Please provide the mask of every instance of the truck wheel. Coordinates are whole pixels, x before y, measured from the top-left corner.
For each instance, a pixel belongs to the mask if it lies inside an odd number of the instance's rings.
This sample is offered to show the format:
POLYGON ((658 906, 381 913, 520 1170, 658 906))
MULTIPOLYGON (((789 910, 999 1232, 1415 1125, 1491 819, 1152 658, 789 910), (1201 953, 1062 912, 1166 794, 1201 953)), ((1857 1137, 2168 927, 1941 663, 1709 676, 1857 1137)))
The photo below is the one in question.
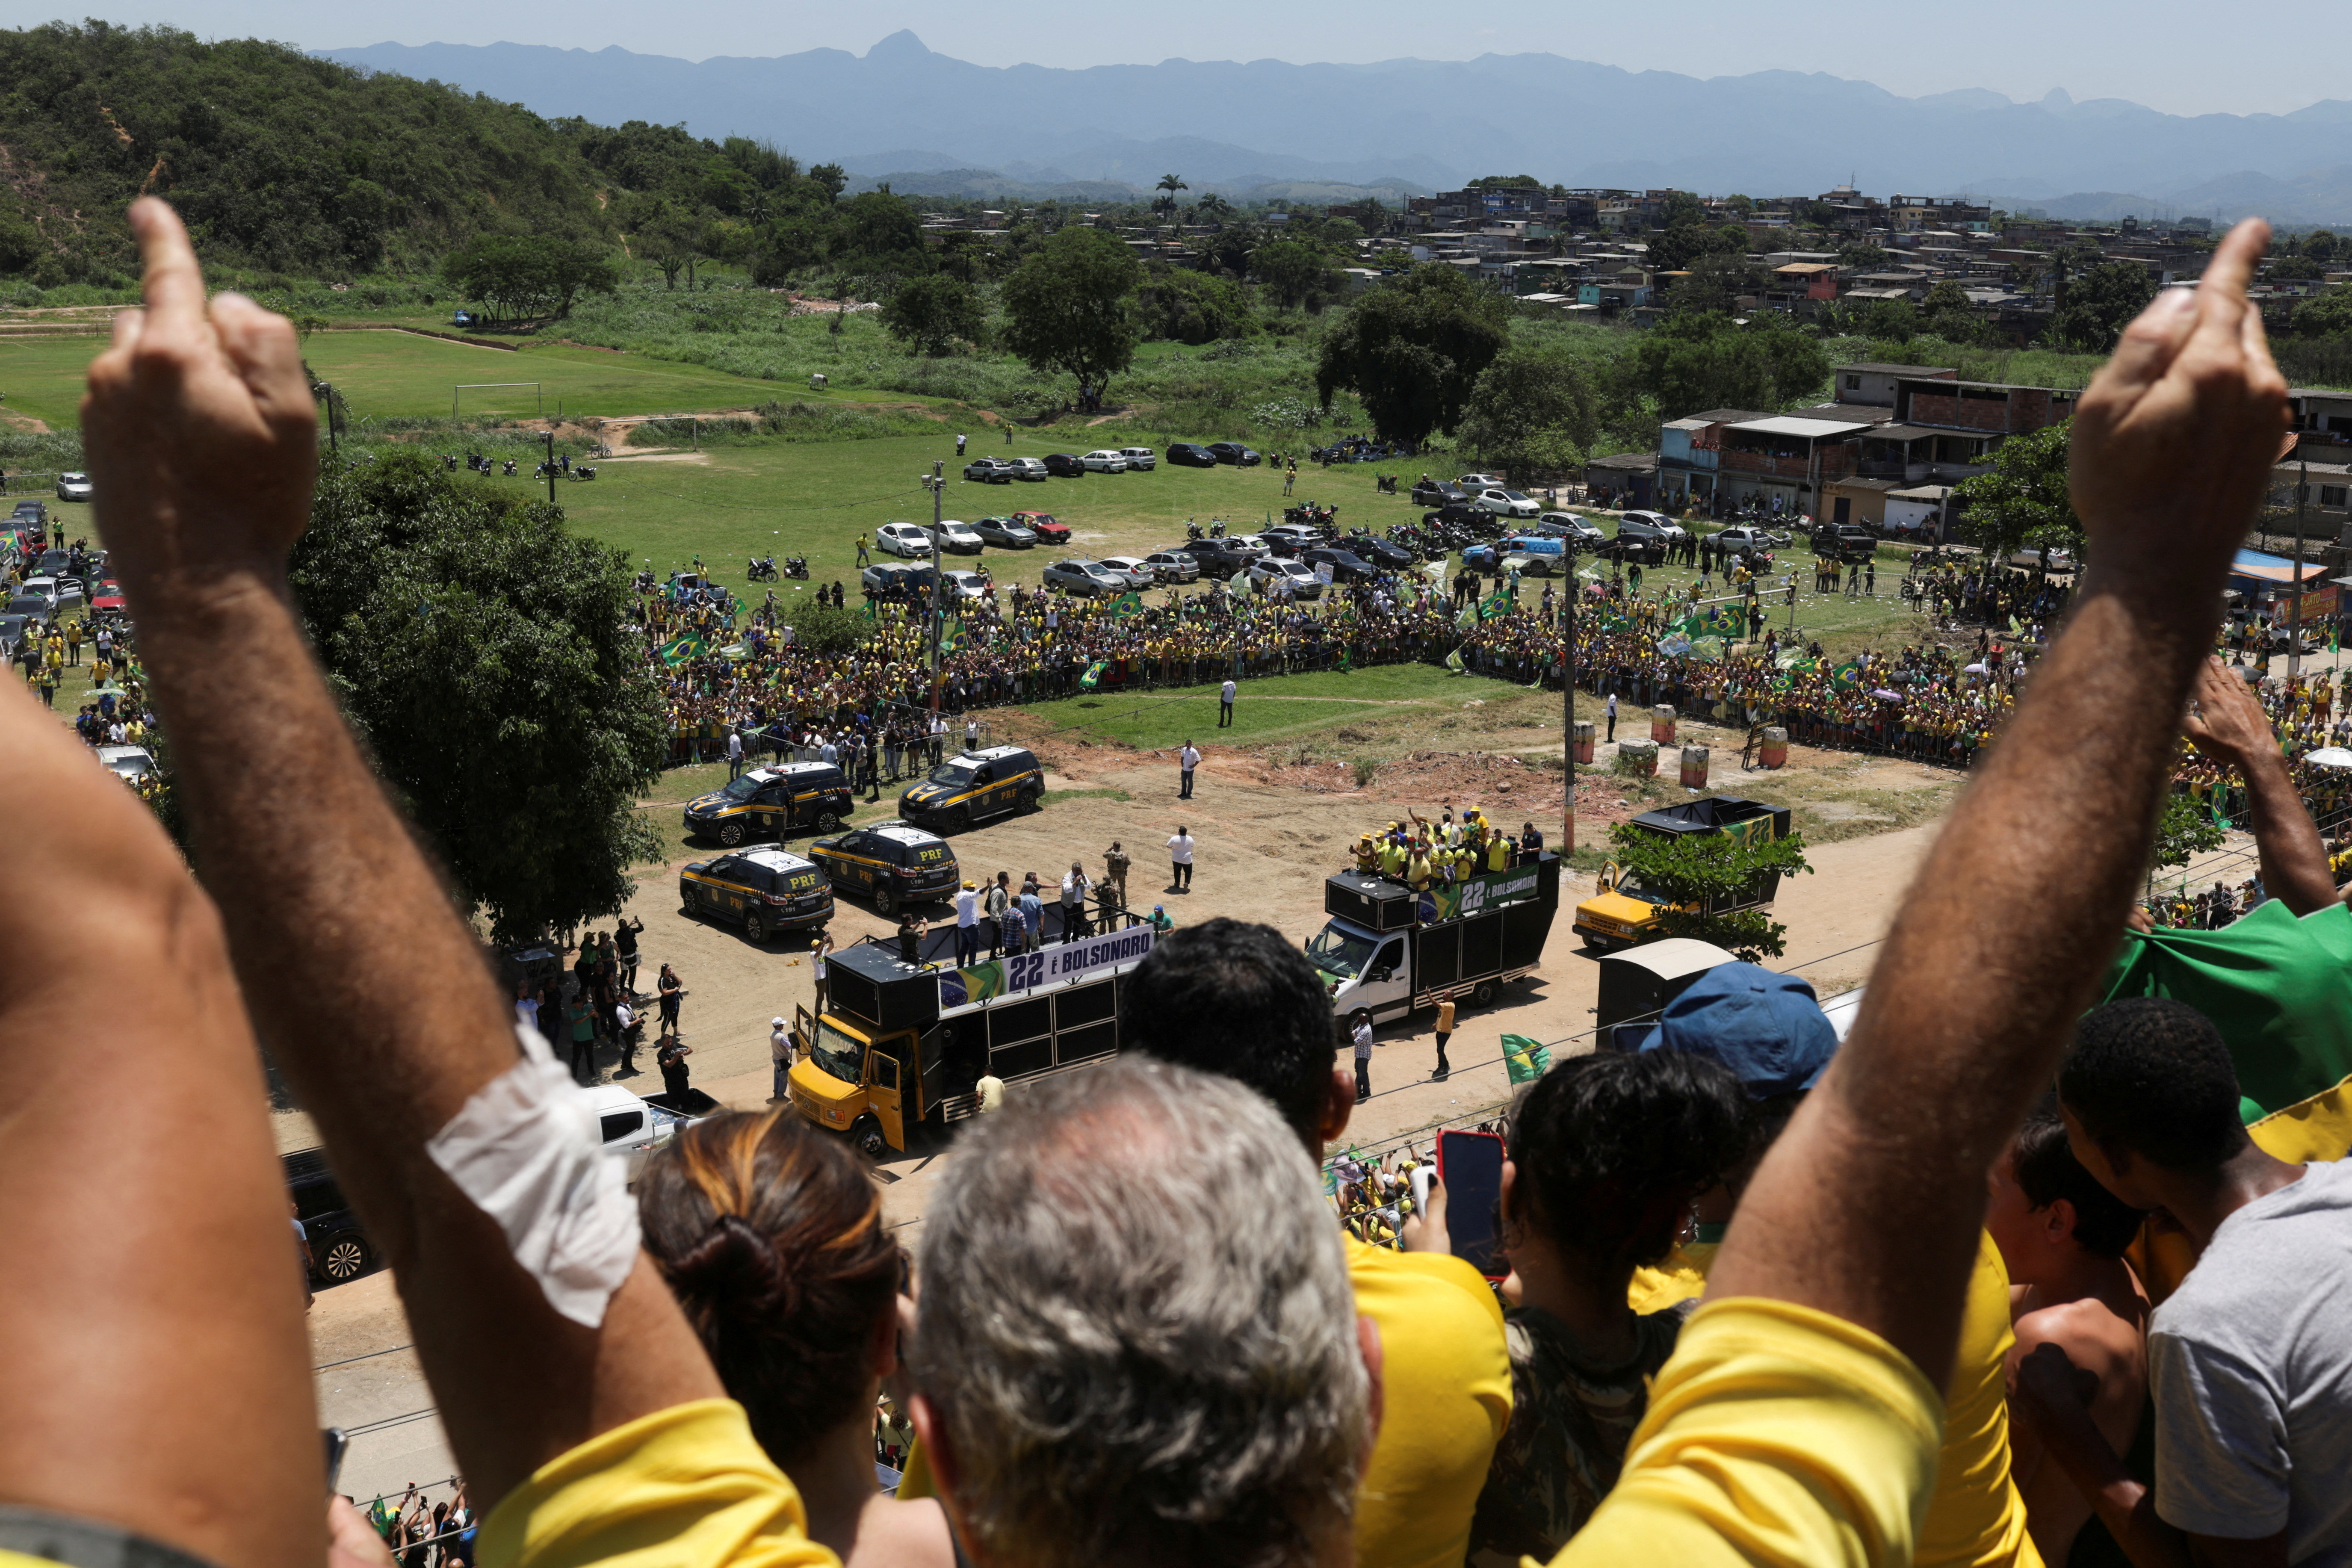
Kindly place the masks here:
POLYGON ((876 1161, 883 1159, 890 1151, 878 1120, 869 1114, 859 1117, 849 1131, 849 1137, 859 1152, 876 1161))
POLYGON ((770 934, 765 916, 756 910, 746 915, 744 929, 746 939, 754 944, 765 944, 770 934))
POLYGON ((972 825, 971 809, 967 806, 959 808, 946 822, 944 826, 950 834, 959 834, 969 831, 972 825))
POLYGON ((358 1236, 347 1235, 335 1239, 319 1258, 320 1270, 326 1279, 339 1284, 359 1278, 367 1271, 373 1260, 371 1251, 366 1242, 358 1236))
POLYGON ((1482 1009, 1491 1005, 1496 994, 1497 985, 1493 980, 1478 983, 1473 992, 1471 1000, 1474 1007, 1482 1009))
POLYGON ((1020 798, 1019 811, 1023 814, 1033 814, 1042 809, 1041 796, 1042 791, 1033 788, 1024 791, 1020 798))
POLYGON ((830 834, 838 830, 842 824, 842 817, 838 812, 831 810, 824 810, 818 813, 815 819, 815 826, 818 832, 824 834, 830 834))
POLYGON ((717 836, 719 842, 729 848, 739 847, 744 842, 746 832, 740 821, 730 821, 720 826, 717 836))
POLYGON ((874 892, 872 900, 877 912, 887 916, 894 911, 896 901, 894 892, 889 888, 877 888, 874 892))

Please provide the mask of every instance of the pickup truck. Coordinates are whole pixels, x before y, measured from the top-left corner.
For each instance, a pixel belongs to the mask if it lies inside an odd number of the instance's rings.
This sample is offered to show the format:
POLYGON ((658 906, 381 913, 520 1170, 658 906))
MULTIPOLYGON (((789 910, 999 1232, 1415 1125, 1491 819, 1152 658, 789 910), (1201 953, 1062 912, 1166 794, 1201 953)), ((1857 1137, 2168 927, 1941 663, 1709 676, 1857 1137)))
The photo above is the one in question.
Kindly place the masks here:
POLYGON ((1826 524, 1814 532, 1811 541, 1814 554, 1844 563, 1867 562, 1875 554, 1878 540, 1860 524, 1826 524))
MULTIPOLYGON (((1668 904, 1664 898, 1645 889, 1613 860, 1602 868, 1596 894, 1578 904, 1571 925, 1588 950, 1601 951, 1632 946, 1656 935, 1658 912, 1668 904)), ((1665 837, 1726 835, 1743 839, 1761 837, 1779 840, 1790 831, 1790 809, 1738 797, 1718 796, 1661 808, 1632 818, 1631 827, 1665 837)), ((1769 906, 1776 895, 1780 873, 1770 870, 1717 906, 1716 913, 1769 906)))

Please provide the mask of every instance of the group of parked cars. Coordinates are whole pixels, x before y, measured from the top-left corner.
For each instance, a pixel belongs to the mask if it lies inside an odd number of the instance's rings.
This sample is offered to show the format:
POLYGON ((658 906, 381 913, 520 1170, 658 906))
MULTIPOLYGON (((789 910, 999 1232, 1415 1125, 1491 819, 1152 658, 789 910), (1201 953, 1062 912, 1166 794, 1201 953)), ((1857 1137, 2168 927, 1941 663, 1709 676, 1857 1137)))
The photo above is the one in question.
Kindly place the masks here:
MULTIPOLYGON (((1152 470, 1160 458, 1153 447, 1132 446, 1117 448, 1102 448, 1082 454, 1056 453, 1039 458, 977 457, 964 467, 965 479, 982 483, 1042 482, 1051 478, 1081 478, 1089 473, 1115 473, 1152 470)), ((1210 444, 1177 443, 1167 448, 1166 460, 1173 466, 1209 468, 1220 466, 1251 467, 1263 462, 1260 453, 1236 443, 1222 442, 1210 444)))

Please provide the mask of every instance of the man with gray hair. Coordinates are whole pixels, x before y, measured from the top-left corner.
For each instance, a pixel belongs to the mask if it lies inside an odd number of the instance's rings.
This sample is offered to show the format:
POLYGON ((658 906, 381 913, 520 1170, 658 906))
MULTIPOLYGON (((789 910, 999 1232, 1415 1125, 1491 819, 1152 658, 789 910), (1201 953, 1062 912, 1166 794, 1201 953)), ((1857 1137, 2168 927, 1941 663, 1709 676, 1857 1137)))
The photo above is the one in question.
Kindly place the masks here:
POLYGON ((1356 1313, 1339 1239, 1304 1151, 1264 1098, 1236 1082, 1132 1057, 1045 1084, 962 1135, 955 1181, 928 1212, 919 1258, 913 1419, 960 1536, 982 1568, 1225 1563, 1276 1568, 1349 1561, 1355 1494, 1378 1413, 1378 1331, 1356 1313))

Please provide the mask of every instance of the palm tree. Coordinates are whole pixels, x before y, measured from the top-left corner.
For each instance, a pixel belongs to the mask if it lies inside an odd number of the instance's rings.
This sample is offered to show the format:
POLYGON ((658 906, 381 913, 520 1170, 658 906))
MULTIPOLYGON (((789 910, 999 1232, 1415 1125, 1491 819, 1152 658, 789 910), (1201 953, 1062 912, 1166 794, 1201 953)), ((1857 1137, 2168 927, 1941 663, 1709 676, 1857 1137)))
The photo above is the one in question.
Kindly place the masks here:
POLYGON ((1168 216, 1172 231, 1177 209, 1176 192, 1190 188, 1176 174, 1166 174, 1161 176, 1155 188, 1162 194, 1155 199, 1154 206, 1168 216))
POLYGON ((1232 204, 1219 193, 1212 192, 1202 197, 1197 205, 1198 210, 1221 226, 1223 219, 1234 211, 1232 204))

